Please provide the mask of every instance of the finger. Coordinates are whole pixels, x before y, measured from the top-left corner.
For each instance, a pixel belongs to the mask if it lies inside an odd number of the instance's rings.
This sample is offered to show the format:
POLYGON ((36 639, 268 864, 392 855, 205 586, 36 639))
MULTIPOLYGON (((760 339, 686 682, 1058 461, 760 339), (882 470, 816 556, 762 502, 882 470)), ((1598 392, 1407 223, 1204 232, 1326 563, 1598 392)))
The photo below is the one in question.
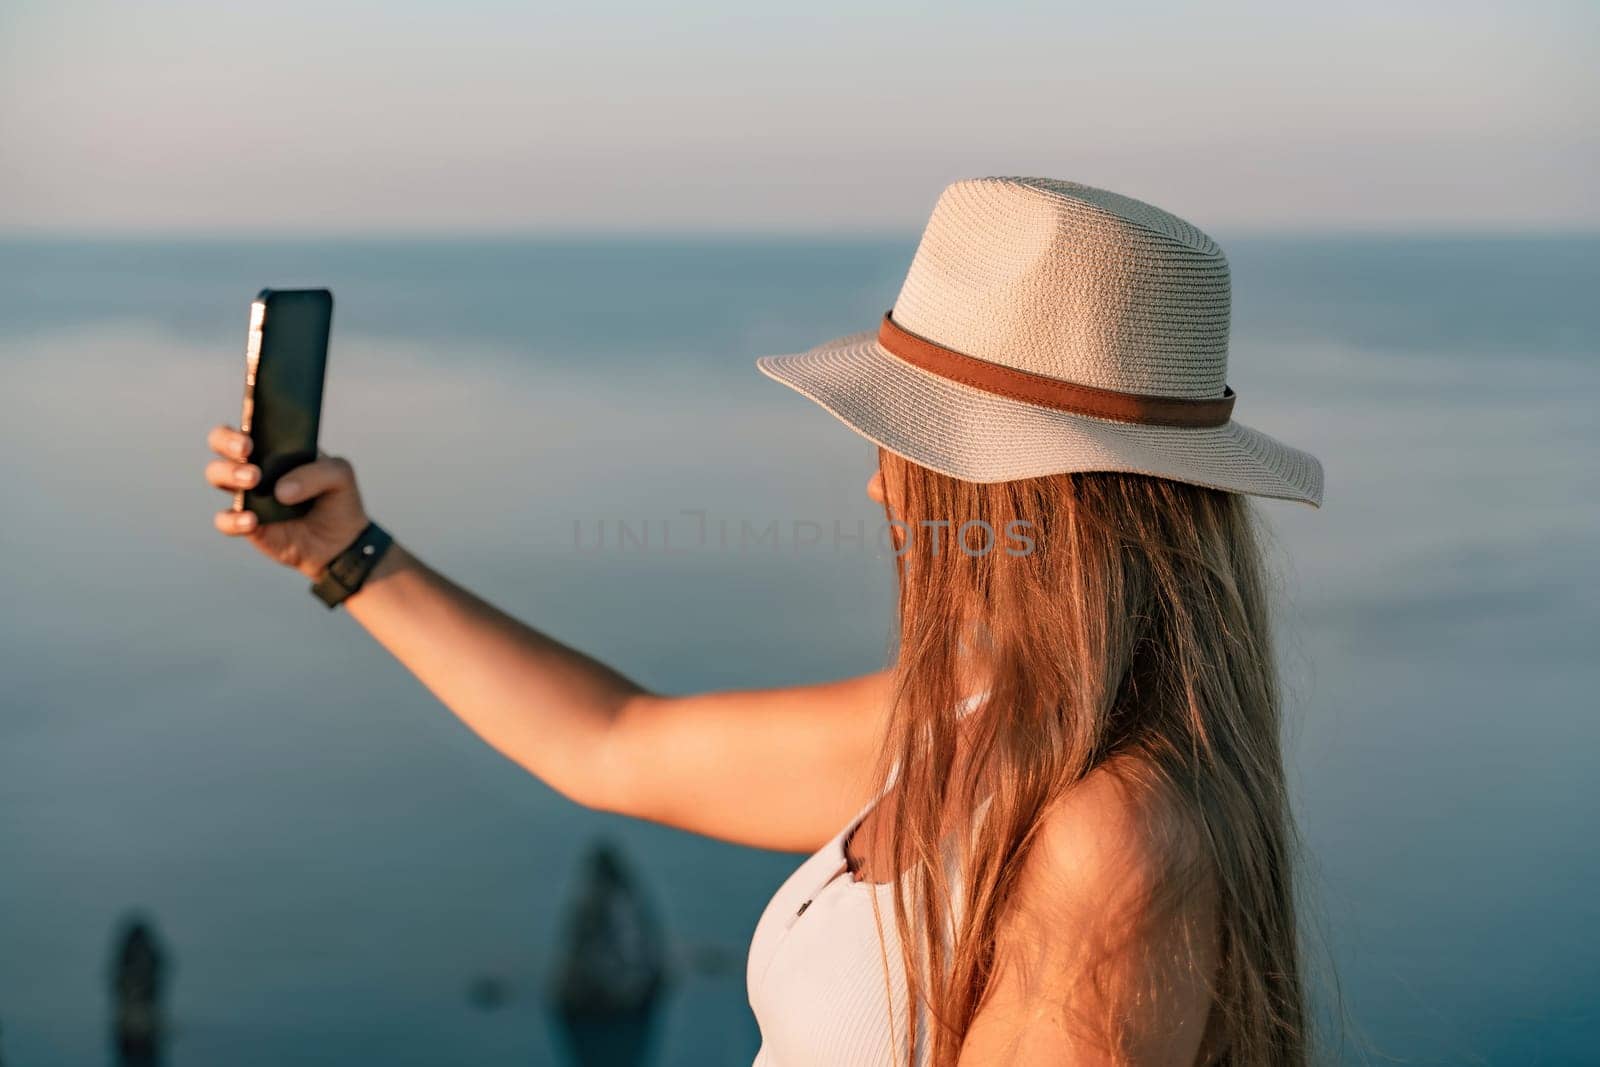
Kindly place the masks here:
POLYGON ((210 431, 207 438, 208 446, 219 455, 237 460, 243 460, 248 456, 253 443, 250 437, 242 432, 224 424, 219 424, 210 431))
POLYGON ((219 531, 230 536, 236 536, 248 534, 255 530, 258 524, 257 516, 253 512, 243 511, 221 510, 214 515, 214 524, 219 531))
POLYGON ((260 479, 260 468, 250 464, 240 464, 227 460, 215 460, 208 463, 205 469, 205 476, 208 483, 216 488, 230 490, 247 489, 256 485, 260 479))
POLYGON ((296 504, 331 492, 351 488, 354 484, 353 470, 348 462, 339 457, 325 457, 293 469, 282 476, 276 484, 275 497, 283 504, 296 504))

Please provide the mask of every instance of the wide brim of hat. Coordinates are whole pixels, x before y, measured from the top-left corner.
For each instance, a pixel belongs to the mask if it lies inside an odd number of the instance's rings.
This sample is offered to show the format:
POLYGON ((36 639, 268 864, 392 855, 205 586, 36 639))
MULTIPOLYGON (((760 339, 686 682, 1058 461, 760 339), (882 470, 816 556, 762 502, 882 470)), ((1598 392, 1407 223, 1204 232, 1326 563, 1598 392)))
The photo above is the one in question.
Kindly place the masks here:
POLYGON ((991 483, 1068 472, 1117 471, 1152 475, 1237 493, 1296 501, 1320 507, 1324 474, 1318 459, 1234 420, 1212 429, 1148 426, 1068 413, 985 392, 914 367, 882 348, 873 331, 837 338, 802 353, 761 357, 755 363, 764 374, 813 400, 859 434, 908 460, 964 481, 991 483))

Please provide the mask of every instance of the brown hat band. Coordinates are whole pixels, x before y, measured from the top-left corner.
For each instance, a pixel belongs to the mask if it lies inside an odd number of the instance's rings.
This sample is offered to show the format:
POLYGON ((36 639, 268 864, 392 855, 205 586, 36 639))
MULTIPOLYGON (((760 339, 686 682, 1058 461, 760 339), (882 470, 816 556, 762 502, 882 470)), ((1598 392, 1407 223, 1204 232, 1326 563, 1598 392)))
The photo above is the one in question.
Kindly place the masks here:
POLYGON ((879 330, 878 343, 895 356, 917 368, 982 391, 1065 412, 1130 423, 1193 428, 1221 426, 1229 421, 1236 396, 1226 385, 1220 398, 1193 399, 1133 394, 1077 384, 989 362, 944 347, 909 332, 893 321, 891 312, 886 312, 879 330))

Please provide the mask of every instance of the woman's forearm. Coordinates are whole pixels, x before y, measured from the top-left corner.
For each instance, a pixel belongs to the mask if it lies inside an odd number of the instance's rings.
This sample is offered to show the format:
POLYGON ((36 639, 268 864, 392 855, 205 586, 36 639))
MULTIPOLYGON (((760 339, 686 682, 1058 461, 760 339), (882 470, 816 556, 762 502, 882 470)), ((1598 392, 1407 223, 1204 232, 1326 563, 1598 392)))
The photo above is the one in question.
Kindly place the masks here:
MULTIPOLYGON (((343 601, 351 615, 481 738, 567 797, 585 806, 759 847, 812 851, 865 799, 863 780, 877 752, 892 704, 892 679, 888 672, 819 685, 662 696, 647 692, 607 667, 523 625, 442 577, 393 543, 358 591, 343 601)), ((280 476, 273 493, 283 505, 312 504, 307 515, 262 525, 252 511, 225 507, 212 517, 219 533, 246 540, 266 557, 314 581, 370 524, 351 464, 338 456, 321 456, 280 476)), ((262 469, 249 461, 253 440, 235 427, 218 425, 208 435, 207 483, 231 496, 261 483, 262 469)))
POLYGON ((344 602, 352 616, 483 740, 574 801, 594 808, 607 806, 607 772, 605 744, 609 729, 628 700, 644 691, 615 671, 517 621, 426 566, 396 542, 360 590, 344 602))

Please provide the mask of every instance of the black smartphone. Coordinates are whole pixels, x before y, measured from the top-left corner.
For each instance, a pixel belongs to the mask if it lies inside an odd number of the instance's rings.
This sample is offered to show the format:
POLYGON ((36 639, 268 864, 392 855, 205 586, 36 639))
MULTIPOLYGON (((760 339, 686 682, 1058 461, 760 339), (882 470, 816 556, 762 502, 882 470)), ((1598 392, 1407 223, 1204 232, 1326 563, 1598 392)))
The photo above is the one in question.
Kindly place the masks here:
POLYGON ((255 487, 236 493, 232 510, 254 512, 263 524, 300 517, 309 511, 311 504, 283 505, 274 498, 274 489, 282 474, 316 458, 333 301, 328 289, 283 290, 263 289, 251 304, 247 338, 245 384, 240 429, 253 440, 249 461, 261 467, 261 479, 255 487))

